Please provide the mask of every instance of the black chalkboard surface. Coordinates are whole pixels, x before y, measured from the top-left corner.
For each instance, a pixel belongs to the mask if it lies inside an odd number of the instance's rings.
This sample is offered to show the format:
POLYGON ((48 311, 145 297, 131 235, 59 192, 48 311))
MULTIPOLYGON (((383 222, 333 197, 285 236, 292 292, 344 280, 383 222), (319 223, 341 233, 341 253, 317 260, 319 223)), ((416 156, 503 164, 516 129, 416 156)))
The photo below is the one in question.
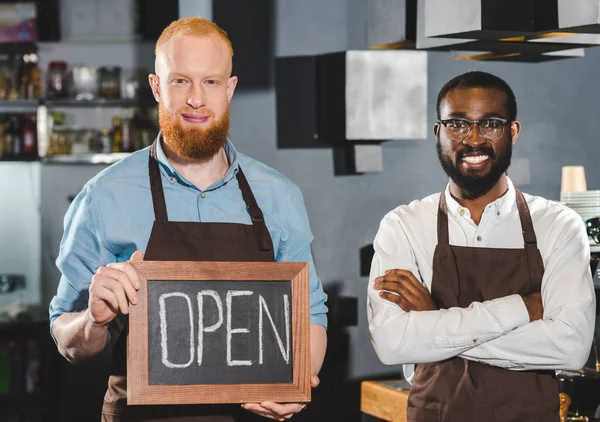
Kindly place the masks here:
POLYGON ((132 263, 144 277, 138 292, 139 303, 130 307, 127 349, 127 401, 128 405, 247 403, 267 401, 300 403, 311 401, 310 370, 310 304, 308 263, 299 262, 233 262, 144 261, 132 263))
POLYGON ((188 384, 277 383, 292 382, 291 323, 291 294, 290 281, 256 281, 245 285, 232 281, 149 281, 148 286, 148 318, 149 384, 188 384))

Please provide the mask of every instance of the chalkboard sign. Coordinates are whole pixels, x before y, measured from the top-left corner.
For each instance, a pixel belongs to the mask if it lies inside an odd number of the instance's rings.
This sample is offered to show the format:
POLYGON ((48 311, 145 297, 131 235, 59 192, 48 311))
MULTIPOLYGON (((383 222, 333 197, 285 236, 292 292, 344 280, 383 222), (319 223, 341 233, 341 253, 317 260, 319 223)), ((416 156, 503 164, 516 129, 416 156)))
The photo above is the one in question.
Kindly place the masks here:
POLYGON ((200 262, 147 261, 134 263, 145 279, 139 292, 140 303, 130 308, 128 348, 128 404, 173 404, 240 403, 268 401, 283 402, 310 402, 310 363, 308 263, 200 262))

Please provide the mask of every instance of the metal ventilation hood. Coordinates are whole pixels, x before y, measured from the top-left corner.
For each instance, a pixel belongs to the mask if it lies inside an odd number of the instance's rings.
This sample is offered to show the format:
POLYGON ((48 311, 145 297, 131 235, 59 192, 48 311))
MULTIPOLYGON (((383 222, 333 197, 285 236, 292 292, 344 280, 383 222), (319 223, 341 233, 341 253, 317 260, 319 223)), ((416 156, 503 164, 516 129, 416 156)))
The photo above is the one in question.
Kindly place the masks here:
POLYGON ((370 49, 402 49, 414 47, 416 40, 416 18, 417 0, 367 0, 367 42, 370 49))
POLYGON ((416 49, 462 52, 453 54, 455 59, 462 60, 514 61, 523 62, 540 62, 565 58, 581 57, 585 54, 582 48, 600 45, 600 34, 577 34, 570 32, 575 24, 580 29, 589 27, 598 14, 598 0, 537 0, 533 1, 491 0, 418 0, 417 15, 416 49), (568 11, 567 2, 578 11, 568 11), (519 15, 518 19, 514 19, 514 15, 519 15))
MULTIPOLYGON (((447 51, 458 51, 496 53, 499 56, 505 56, 518 54, 524 56, 538 55, 581 47, 581 44, 574 44, 566 42, 542 43, 537 43, 530 42, 522 36, 511 37, 500 40, 477 39, 434 37, 426 37, 427 32, 426 9, 429 0, 418 0, 417 11, 416 49, 447 51)), ((566 41, 566 36, 561 37, 561 39, 566 41)))

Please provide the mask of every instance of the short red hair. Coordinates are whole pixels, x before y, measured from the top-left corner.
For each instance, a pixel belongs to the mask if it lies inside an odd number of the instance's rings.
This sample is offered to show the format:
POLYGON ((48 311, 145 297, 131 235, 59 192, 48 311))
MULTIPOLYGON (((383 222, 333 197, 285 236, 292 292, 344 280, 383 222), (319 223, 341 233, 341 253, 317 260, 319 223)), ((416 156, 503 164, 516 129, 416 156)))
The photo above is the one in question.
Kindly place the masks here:
POLYGON ((228 37, 226 32, 216 24, 206 19, 198 17, 185 17, 172 22, 171 24, 164 29, 157 41, 155 47, 155 54, 157 53, 159 48, 173 37, 180 34, 201 37, 212 36, 216 36, 222 39, 226 44, 230 52, 231 56, 233 56, 233 50, 231 42, 228 37))

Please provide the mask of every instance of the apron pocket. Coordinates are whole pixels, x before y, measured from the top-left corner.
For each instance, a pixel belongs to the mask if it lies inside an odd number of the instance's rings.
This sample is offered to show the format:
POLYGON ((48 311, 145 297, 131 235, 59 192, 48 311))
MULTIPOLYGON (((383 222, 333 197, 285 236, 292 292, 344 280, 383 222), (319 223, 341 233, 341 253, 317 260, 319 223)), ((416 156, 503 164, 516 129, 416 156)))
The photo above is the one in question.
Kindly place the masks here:
POLYGON ((423 408, 407 407, 407 422, 439 422, 441 419, 441 411, 438 409, 431 409, 423 408))

